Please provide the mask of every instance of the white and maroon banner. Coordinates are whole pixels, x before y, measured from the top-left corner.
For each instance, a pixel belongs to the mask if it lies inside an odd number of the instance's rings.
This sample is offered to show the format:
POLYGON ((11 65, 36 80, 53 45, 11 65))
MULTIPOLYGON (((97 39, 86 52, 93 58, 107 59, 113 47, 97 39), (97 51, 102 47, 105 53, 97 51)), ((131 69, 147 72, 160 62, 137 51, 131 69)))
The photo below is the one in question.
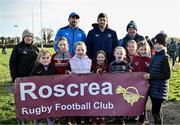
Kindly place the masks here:
POLYGON ((16 113, 17 119, 21 119, 28 120, 45 118, 49 117, 66 116, 134 116, 142 114, 144 109, 144 106, 146 102, 146 97, 148 89, 148 85, 146 81, 142 78, 142 73, 133 72, 131 73, 125 73, 105 74, 101 75, 97 74, 75 75, 63 75, 41 76, 28 77, 20 78, 16 79, 15 95, 16 113))

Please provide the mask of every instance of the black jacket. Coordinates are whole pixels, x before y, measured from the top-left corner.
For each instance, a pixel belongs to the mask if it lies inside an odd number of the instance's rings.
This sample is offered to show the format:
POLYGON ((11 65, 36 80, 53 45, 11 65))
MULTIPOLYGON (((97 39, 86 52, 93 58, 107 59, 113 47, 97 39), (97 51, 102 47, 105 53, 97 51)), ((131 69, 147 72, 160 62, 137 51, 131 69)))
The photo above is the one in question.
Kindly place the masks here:
POLYGON ((34 76, 48 75, 55 75, 56 74, 56 70, 55 66, 51 64, 47 66, 49 67, 47 69, 46 71, 44 67, 42 64, 38 64, 40 65, 35 66, 32 70, 31 74, 29 75, 34 76))
POLYGON ((38 55, 39 50, 35 45, 23 43, 25 42, 23 40, 22 42, 17 45, 16 45, 11 54, 10 61, 9 66, 10 64, 10 70, 12 81, 14 82, 17 77, 25 77, 30 75, 32 69, 35 65, 35 62, 38 55))
POLYGON ((120 41, 118 42, 120 42, 120 46, 121 46, 125 48, 126 48, 126 45, 128 41, 133 39, 133 41, 134 39, 137 43, 143 40, 145 40, 144 37, 138 34, 136 34, 132 39, 128 34, 120 41))

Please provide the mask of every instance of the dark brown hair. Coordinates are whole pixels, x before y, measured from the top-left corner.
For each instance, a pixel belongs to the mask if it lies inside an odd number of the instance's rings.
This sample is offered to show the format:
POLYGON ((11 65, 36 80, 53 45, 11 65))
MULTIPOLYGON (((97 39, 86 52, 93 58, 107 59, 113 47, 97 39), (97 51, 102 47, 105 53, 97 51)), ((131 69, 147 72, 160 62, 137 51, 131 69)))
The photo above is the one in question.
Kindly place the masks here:
POLYGON ((105 63, 106 65, 108 61, 107 60, 107 56, 105 52, 106 51, 100 50, 98 51, 97 51, 94 59, 93 60, 94 64, 95 63, 97 62, 97 58, 98 54, 103 54, 105 57, 105 63))

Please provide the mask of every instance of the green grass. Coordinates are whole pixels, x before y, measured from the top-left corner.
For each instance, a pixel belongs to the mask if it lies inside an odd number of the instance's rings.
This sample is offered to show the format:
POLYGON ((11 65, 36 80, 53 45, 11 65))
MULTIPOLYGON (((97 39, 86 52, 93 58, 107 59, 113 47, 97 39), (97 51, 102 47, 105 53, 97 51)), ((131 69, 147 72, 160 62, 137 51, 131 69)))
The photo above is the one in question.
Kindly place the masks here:
POLYGON ((172 73, 172 74, 169 84, 170 84, 169 91, 169 99, 167 100, 172 101, 180 101, 180 76, 179 78, 180 74, 180 66, 176 66, 172 73))
MULTIPOLYGON (((15 124, 17 123, 15 113, 15 109, 14 98, 13 94, 8 91, 8 88, 11 87, 12 87, 11 78, 10 80, 9 63, 9 59, 12 49, 8 49, 8 54, 6 55, 2 55, 2 53, 0 53, 0 124, 15 124)), ((180 80, 179 76, 180 72, 180 66, 176 66, 175 70, 173 70, 172 75, 170 81, 169 102, 170 101, 180 101, 180 80)), ((50 47, 50 52, 52 53, 55 51, 51 48, 50 47)))
MULTIPOLYGON (((3 124, 8 123, 12 123, 10 124, 16 123, 15 115, 15 111, 14 98, 12 94, 10 93, 5 92, 3 96, 2 94, 0 97, 0 103, 1 101, 0 106, 0 123, 5 123, 3 124)), ((1 87, 0 89, 2 89, 1 87)))
MULTIPOLYGON (((8 89, 10 86, 12 89, 12 84, 10 76, 9 65, 9 60, 12 50, 13 49, 7 49, 7 54, 2 54, 0 50, 0 124, 17 124, 15 112, 15 109, 14 96, 8 89)), ((54 52, 53 48, 51 48, 49 49, 51 53, 55 53, 54 52)), ((31 123, 30 121, 29 123, 31 123)))
POLYGON ((8 53, 6 54, 2 54, 0 51, 0 84, 9 83, 11 79, 10 79, 9 64, 9 60, 12 49, 8 49, 8 53))

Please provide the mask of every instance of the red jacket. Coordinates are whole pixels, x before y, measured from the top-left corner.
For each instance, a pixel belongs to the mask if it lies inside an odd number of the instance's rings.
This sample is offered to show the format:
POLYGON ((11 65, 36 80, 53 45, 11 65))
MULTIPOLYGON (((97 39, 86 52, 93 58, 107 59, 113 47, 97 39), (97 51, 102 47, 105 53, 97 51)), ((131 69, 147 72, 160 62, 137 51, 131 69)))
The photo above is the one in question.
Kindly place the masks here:
POLYGON ((151 58, 147 57, 141 57, 137 55, 133 57, 131 63, 132 72, 148 72, 149 70, 149 64, 151 60, 151 58))
POLYGON ((108 71, 108 64, 106 64, 100 65, 96 63, 92 63, 92 65, 91 69, 94 73, 98 73, 99 72, 104 73, 108 71), (99 71, 98 72, 98 70, 99 70, 99 71))
POLYGON ((55 53, 53 54, 51 59, 51 63, 55 65, 57 72, 57 74, 65 74, 65 71, 69 69, 69 59, 73 56, 68 52, 64 53, 60 52, 55 53))

